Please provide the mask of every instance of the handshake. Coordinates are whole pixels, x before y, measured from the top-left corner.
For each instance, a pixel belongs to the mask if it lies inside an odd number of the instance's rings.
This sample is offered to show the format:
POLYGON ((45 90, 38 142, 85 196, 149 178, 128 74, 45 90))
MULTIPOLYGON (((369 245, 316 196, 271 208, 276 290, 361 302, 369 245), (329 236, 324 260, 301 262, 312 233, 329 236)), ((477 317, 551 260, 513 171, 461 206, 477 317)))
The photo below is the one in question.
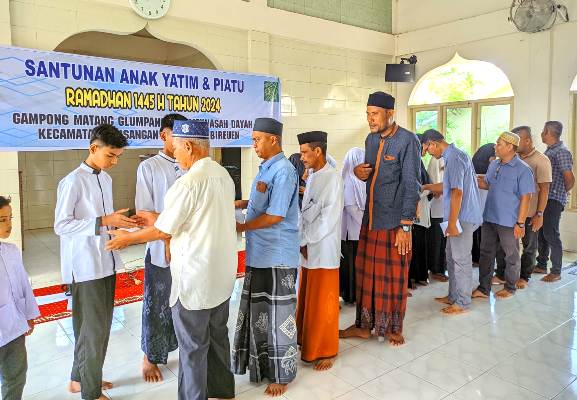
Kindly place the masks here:
POLYGON ((139 211, 131 217, 124 215, 130 211, 127 207, 108 215, 103 216, 101 220, 101 225, 113 228, 123 228, 128 229, 146 227, 154 225, 159 214, 154 212, 146 211, 139 211))

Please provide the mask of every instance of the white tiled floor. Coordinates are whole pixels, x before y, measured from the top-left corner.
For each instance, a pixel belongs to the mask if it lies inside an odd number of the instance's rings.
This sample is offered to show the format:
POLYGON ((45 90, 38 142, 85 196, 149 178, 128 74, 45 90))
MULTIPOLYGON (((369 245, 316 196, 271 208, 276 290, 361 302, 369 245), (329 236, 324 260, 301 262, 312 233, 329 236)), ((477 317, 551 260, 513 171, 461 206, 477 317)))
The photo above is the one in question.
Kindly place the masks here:
MULTIPOLYGON (((295 400, 328 399, 353 400, 394 400, 551 399, 562 400, 577 399, 577 276, 566 273, 560 282, 546 284, 536 279, 531 282, 529 288, 518 292, 513 298, 506 300, 475 301, 470 313, 459 316, 444 316, 439 311, 441 306, 433 301, 433 297, 447 293, 447 284, 436 282, 424 288, 419 288, 409 300, 405 323, 406 345, 396 349, 375 339, 365 341, 354 339, 341 341, 340 353, 333 370, 320 373, 301 363, 296 380, 289 387, 284 399, 295 400)), ((151 400, 156 399, 177 399, 178 353, 171 354, 168 365, 162 370, 166 380, 160 384, 145 384, 140 377, 140 302, 115 309, 113 330, 104 372, 106 379, 114 381, 116 388, 106 393, 113 399, 151 400)), ((79 395, 69 395, 64 390, 72 360, 73 345, 70 318, 56 322, 39 325, 27 342, 30 366, 25 394, 25 399, 44 400, 79 399, 79 395)), ((264 385, 249 384, 247 375, 237 378, 237 399, 264 399, 264 385)), ((229 326, 235 326, 241 281, 239 280, 232 300, 229 326)), ((354 322, 354 307, 344 306, 341 313, 341 328, 354 322)), ((567 255, 567 261, 575 259, 577 255, 567 255)))

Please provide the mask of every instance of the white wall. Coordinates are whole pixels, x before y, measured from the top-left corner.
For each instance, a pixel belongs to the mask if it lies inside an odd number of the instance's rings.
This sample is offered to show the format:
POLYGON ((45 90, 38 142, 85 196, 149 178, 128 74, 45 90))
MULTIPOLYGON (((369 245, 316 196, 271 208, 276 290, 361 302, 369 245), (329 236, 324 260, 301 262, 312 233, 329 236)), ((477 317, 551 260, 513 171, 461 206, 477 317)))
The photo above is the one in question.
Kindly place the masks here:
MULTIPOLYGON (((398 36, 397 55, 416 54, 418 58, 417 73, 419 78, 432 69, 448 62, 457 52, 465 58, 492 62, 503 70, 511 81, 515 95, 513 125, 530 125, 538 134, 546 120, 560 120, 566 127, 563 139, 571 149, 575 148, 575 135, 572 96, 570 92, 571 83, 577 74, 577 54, 574 49, 577 36, 577 1, 573 0, 565 2, 573 19, 568 23, 559 23, 549 31, 533 34, 520 33, 507 19, 509 10, 499 5, 509 2, 464 0, 458 2, 458 7, 448 0, 399 0, 397 6, 399 31, 406 32, 398 36), (426 10, 430 18, 417 17, 426 10)), ((565 249, 577 250, 577 212, 569 210, 562 215, 562 234, 565 249)), ((408 123, 408 109, 406 105, 414 84, 399 84, 395 87, 399 106, 398 119, 403 125, 408 123)))
MULTIPOLYGON (((384 82, 385 63, 390 62, 394 49, 394 36, 266 7, 266 0, 241 1, 215 0, 199 2, 173 1, 168 15, 160 20, 147 21, 137 16, 130 8, 127 0, 98 0, 88 1, 66 0, 0 0, 0 10, 9 8, 9 18, 0 12, 0 40, 15 46, 51 50, 71 36, 81 32, 95 31, 126 35, 146 29, 155 37, 168 42, 184 44, 201 51, 217 68, 230 71, 274 74, 281 78, 283 87, 283 121, 286 127, 285 140, 287 154, 297 150, 296 134, 307 130, 324 129, 331 134, 329 152, 340 161, 348 148, 363 143, 366 132, 364 109, 367 94, 374 90, 391 89, 384 82)), ((74 156, 66 160, 66 153, 36 154, 21 154, 20 160, 25 169, 25 226, 31 228, 50 225, 54 191, 59 177, 79 163, 84 155, 80 152, 71 152, 74 156), (39 170, 43 164, 47 171, 39 170)), ((126 168, 121 167, 112 174, 116 184, 121 184, 115 195, 117 206, 133 196, 131 185, 124 182, 127 174, 133 173, 135 158, 128 157, 126 168)), ((251 148, 242 151, 243 193, 247 196, 260 162, 251 148)), ((18 158, 15 153, 0 155, 10 161, 5 164, 11 180, 18 174, 18 158)), ((150 49, 143 44, 134 47, 124 58, 141 60, 142 54, 150 54, 150 49)), ((13 191, 18 195, 17 183, 13 191)))

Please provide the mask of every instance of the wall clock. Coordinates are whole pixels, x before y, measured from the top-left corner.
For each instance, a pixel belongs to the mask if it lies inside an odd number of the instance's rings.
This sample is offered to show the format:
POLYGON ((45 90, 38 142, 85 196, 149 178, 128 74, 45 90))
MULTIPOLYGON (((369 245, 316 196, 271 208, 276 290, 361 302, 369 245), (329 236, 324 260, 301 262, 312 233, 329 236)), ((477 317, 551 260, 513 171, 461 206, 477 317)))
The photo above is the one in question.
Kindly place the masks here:
POLYGON ((149 19, 158 19, 164 16, 168 11, 170 4, 170 0, 128 0, 131 6, 137 14, 144 18, 149 19))

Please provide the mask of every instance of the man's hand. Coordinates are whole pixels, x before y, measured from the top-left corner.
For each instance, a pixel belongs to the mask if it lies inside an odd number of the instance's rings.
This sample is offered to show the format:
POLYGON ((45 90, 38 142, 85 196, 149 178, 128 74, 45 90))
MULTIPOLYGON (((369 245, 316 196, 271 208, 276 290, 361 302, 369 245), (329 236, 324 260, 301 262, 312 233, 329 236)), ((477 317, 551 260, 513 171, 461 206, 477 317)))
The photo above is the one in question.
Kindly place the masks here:
POLYGON ((155 212, 149 211, 138 211, 135 216, 132 216, 132 218, 136 219, 141 225, 146 227, 154 225, 160 214, 155 212))
POLYGON ((307 246, 303 246, 301 247, 300 248, 300 252, 304 259, 308 259, 308 255, 307 246))
POLYGON ((106 243, 106 250, 121 250, 131 245, 132 241, 130 238, 129 232, 122 230, 112 230, 108 232, 111 236, 115 237, 106 243))
POLYGON ((102 217, 101 223, 104 226, 120 228, 133 228, 141 226, 137 219, 126 217, 128 216, 122 215, 130 210, 127 208, 116 211, 113 213, 102 217))
POLYGON ((449 223, 446 230, 445 235, 447 237, 456 237, 460 235, 456 223, 449 223))
POLYGON ((300 186, 299 189, 299 194, 303 195, 305 191, 306 188, 304 186, 300 186))
POLYGON ((236 222, 236 229, 237 233, 240 233, 245 231, 245 225, 247 225, 242 223, 236 222))
POLYGON ((412 249, 412 236, 411 232, 406 232, 399 226, 396 233, 395 245, 398 249, 399 254, 404 256, 409 253, 412 249))
POLYGON ((531 220, 530 224, 532 228, 531 228, 533 232, 538 232, 541 228, 543 225, 543 216, 538 216, 536 213, 531 219, 531 220))
POLYGON ((369 164, 363 164, 356 166, 354 169, 354 173, 357 178, 363 181, 366 181, 369 177, 373 169, 372 168, 369 164))
POLYGON ((517 223, 514 227, 514 236, 516 239, 520 239, 524 237, 525 233, 525 228, 518 227, 517 223))
POLYGON ((248 206, 248 200, 237 200, 233 203, 235 204, 235 209, 246 209, 248 206))
POLYGON ((33 333, 35 324, 34 320, 29 320, 27 321, 28 323, 29 329, 25 334, 25 336, 29 336, 33 333))

